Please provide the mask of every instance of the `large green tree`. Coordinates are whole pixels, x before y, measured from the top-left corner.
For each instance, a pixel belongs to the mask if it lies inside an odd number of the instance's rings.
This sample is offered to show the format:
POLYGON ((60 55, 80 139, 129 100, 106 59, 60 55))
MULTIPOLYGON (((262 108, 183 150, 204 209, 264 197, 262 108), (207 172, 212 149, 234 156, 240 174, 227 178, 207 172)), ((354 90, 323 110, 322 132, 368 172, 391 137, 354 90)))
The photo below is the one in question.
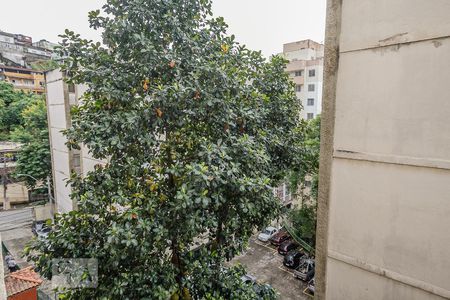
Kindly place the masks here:
POLYGON ((295 235, 307 242, 314 249, 316 236, 316 222, 318 186, 319 159, 320 147, 320 126, 321 118, 319 114, 316 118, 306 121, 305 126, 300 127, 298 134, 301 136, 295 140, 299 143, 298 147, 301 151, 300 159, 301 163, 293 166, 301 166, 301 168, 296 168, 289 172, 287 177, 290 182, 290 186, 295 187, 296 190, 301 190, 300 194, 295 196, 302 198, 301 205, 288 212, 288 217, 295 235), (305 194, 305 188, 309 188, 309 192, 305 194))
MULTIPOLYGON (((255 291, 239 279, 243 271, 233 268, 223 268, 224 262, 243 249, 254 229, 264 226, 279 214, 280 206, 270 187, 277 185, 296 159, 297 147, 294 131, 297 126, 300 107, 288 75, 284 71, 286 61, 276 56, 267 61, 260 53, 248 49, 226 33, 227 27, 222 18, 212 18, 210 0, 108 0, 102 10, 89 13, 90 26, 103 31, 103 44, 89 42, 67 29, 61 51, 67 56, 61 69, 69 75, 69 82, 88 86, 80 105, 72 109, 72 127, 66 132, 69 146, 76 149, 81 143, 88 147, 95 158, 107 161, 82 178, 75 175, 70 179, 79 210, 56 217, 54 230, 46 242, 36 241, 28 250, 29 256, 45 276, 51 276, 51 259, 60 257, 97 258, 99 262, 99 286, 95 289, 67 290, 65 296, 71 299, 182 299, 256 299, 255 291)), ((273 299, 272 292, 265 299, 273 299)))
POLYGON ((15 128, 20 127, 23 123, 22 115, 22 111, 29 105, 33 103, 38 97, 32 94, 25 93, 21 91, 14 90, 13 85, 4 81, 0 81, 0 140, 11 140, 10 134, 15 128))
POLYGON ((22 125, 15 127, 14 131, 10 133, 11 139, 22 143, 22 145, 17 162, 15 174, 25 174, 31 176, 22 176, 27 183, 29 187, 34 188, 37 184, 36 180, 43 182, 47 181, 51 173, 51 161, 48 130, 47 123, 47 114, 45 100, 41 97, 29 104, 21 113, 22 125))
POLYGON ((49 142, 47 123, 47 117, 45 100, 43 96, 30 93, 14 90, 14 86, 4 81, 0 81, 0 140, 5 141, 9 141, 20 142, 22 145, 20 150, 16 168, 16 174, 26 174, 31 176, 23 176, 29 187, 35 187, 36 183, 36 179, 40 181, 45 181, 50 174, 51 168, 49 142))

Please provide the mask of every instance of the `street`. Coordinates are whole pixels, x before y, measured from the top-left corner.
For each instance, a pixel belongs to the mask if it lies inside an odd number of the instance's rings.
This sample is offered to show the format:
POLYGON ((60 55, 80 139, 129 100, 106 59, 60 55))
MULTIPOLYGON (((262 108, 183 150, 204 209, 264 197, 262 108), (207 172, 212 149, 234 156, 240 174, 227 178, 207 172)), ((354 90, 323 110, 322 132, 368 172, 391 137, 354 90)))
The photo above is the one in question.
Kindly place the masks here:
POLYGON ((27 207, 28 208, 14 209, 4 211, 0 211, 0 232, 31 225, 33 218, 33 208, 27 207))
POLYGON ((242 255, 235 257, 232 262, 236 263, 240 263, 246 266, 248 273, 257 277, 258 281, 269 284, 277 290, 280 294, 279 299, 284 300, 299 299, 310 300, 313 298, 302 293, 306 287, 306 283, 294 278, 292 270, 283 266, 283 257, 277 253, 276 248, 268 243, 261 242, 252 236, 249 247, 242 255))

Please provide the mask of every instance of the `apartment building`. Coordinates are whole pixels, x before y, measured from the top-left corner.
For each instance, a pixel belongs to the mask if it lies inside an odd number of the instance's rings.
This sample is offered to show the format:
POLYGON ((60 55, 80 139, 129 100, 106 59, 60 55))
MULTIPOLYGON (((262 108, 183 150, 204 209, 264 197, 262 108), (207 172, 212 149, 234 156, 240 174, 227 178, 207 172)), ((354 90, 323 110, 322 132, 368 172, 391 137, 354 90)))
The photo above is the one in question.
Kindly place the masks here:
MULTIPOLYGON (((280 55, 289 60, 286 69, 295 85, 296 94, 303 107, 300 116, 304 119, 309 120, 314 118, 321 113, 322 107, 323 71, 323 67, 324 45, 308 39, 300 41, 289 43, 283 45, 283 51, 280 55)), ((302 196, 293 197, 292 193, 304 194, 309 195, 310 186, 304 186, 297 191, 292 191, 286 183, 285 183, 274 189, 274 193, 280 200, 282 204, 288 207, 302 205, 303 201, 302 196)))
POLYGON ((304 119, 312 119, 316 116, 321 113, 322 107, 323 68, 324 45, 311 40, 304 40, 285 44, 284 43, 282 56, 289 60, 286 70, 290 75, 295 85, 296 93, 303 106, 301 117, 304 119))
POLYGON ((37 42, 33 42, 32 45, 35 47, 48 50, 53 52, 54 48, 59 45, 55 43, 53 43, 44 39, 42 39, 37 42))
POLYGON ((0 65, 0 80, 2 80, 11 83, 15 89, 24 91, 25 92, 32 92, 37 94, 41 94, 45 92, 45 87, 44 72, 26 68, 19 67, 15 67, 0 65))
POLYGON ((448 83, 450 76, 450 0, 427 1, 423 0, 328 0, 325 51, 325 81, 321 130, 321 150, 316 259, 316 299, 375 300, 425 300, 450 299, 450 107, 448 83))
POLYGON ((52 165, 52 173, 54 186, 53 195, 54 193, 56 212, 67 212, 76 209, 76 203, 70 199, 71 187, 67 182, 72 172, 85 175, 88 171, 93 170, 95 165, 105 163, 91 157, 86 147, 82 146, 80 150, 69 150, 65 144, 67 140, 61 131, 70 128, 71 124, 70 109, 72 105, 77 104, 81 97, 85 91, 85 87, 81 85, 69 85, 64 82, 62 73, 58 70, 53 70, 45 73, 46 86, 47 90, 46 99, 47 104, 48 120, 52 165))
POLYGON ((20 34, 13 34, 1 31, 0 32, 0 64, 11 66, 29 68, 33 62, 53 59, 55 57, 51 48, 55 44, 42 40, 34 44, 31 37, 20 34))

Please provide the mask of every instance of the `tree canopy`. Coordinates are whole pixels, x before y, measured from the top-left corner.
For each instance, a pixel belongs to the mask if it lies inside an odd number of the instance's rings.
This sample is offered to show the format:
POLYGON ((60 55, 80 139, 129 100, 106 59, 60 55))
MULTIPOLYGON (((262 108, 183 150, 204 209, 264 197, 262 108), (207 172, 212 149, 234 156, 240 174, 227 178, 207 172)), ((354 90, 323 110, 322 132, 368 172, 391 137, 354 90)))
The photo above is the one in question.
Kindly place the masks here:
MULTIPOLYGON (((27 253, 44 276, 51 277, 51 259, 63 257, 83 258, 92 257, 99 260, 98 288, 67 290, 64 296, 70 299, 226 299, 256 299, 255 291, 240 280, 243 271, 233 267, 224 268, 224 263, 242 250, 254 230, 268 224, 280 212, 280 205, 272 190, 298 160, 295 129, 299 126, 300 105, 285 69, 285 59, 274 55, 268 62, 260 53, 248 49, 226 33, 227 26, 222 18, 212 17, 210 0, 108 0, 102 10, 89 13, 91 27, 102 31, 103 44, 91 42, 68 30, 64 33, 61 54, 66 56, 62 69, 69 77, 68 82, 88 86, 80 105, 72 108, 72 127, 66 132, 70 148, 87 146, 94 158, 106 161, 83 177, 73 175, 70 181, 78 210, 57 216, 53 230, 47 241, 35 241, 27 253)), ((268 293, 263 299, 274 299, 274 293, 268 293)))
POLYGON ((0 80, 0 140, 18 142, 22 143, 21 150, 20 148, 15 174, 26 174, 33 177, 26 176, 23 178, 29 187, 33 187, 37 184, 35 179, 45 181, 50 174, 51 170, 51 166, 47 120, 46 106, 44 97, 42 96, 15 90, 13 85, 0 80))
POLYGON ((21 117, 23 121, 21 126, 16 127, 10 135, 12 140, 21 142, 23 144, 17 162, 15 173, 31 175, 33 177, 25 176, 23 178, 30 187, 35 187, 36 183, 36 179, 45 182, 51 174, 51 162, 49 140, 49 136, 47 124, 47 112, 44 98, 38 98, 37 100, 25 107, 21 113, 21 117))
POLYGON ((4 81, 0 81, 0 140, 11 140, 10 134, 14 129, 23 125, 22 111, 29 105, 36 101, 39 97, 32 94, 25 93, 21 91, 14 90, 13 85, 4 81))
POLYGON ((301 168, 290 172, 288 178, 290 182, 290 186, 302 189, 302 192, 297 196, 301 198, 301 206, 288 211, 288 218, 294 231, 295 235, 301 238, 314 248, 316 237, 316 223, 318 187, 319 158, 320 148, 320 126, 321 118, 319 114, 316 118, 307 121, 301 129, 302 137, 296 140, 300 143, 301 155, 301 168), (306 188, 310 191, 304 192, 306 188))

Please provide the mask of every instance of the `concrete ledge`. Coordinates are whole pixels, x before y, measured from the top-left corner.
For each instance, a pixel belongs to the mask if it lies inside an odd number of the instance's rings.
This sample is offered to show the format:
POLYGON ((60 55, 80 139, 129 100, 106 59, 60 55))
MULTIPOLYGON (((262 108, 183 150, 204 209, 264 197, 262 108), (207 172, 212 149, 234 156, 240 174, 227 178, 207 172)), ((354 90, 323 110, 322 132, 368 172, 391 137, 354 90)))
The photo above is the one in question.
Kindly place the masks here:
POLYGON ((348 264, 361 269, 365 271, 373 273, 413 287, 435 295, 448 299, 450 299, 450 291, 440 287, 432 285, 426 282, 407 276, 401 274, 384 268, 379 266, 367 263, 350 256, 331 250, 328 250, 328 257, 335 260, 348 264))
POLYGON ((334 151, 333 156, 334 158, 356 160, 391 164, 411 166, 418 167, 424 167, 429 168, 450 170, 450 160, 433 159, 414 157, 371 153, 357 152, 346 150, 339 149, 334 151))

